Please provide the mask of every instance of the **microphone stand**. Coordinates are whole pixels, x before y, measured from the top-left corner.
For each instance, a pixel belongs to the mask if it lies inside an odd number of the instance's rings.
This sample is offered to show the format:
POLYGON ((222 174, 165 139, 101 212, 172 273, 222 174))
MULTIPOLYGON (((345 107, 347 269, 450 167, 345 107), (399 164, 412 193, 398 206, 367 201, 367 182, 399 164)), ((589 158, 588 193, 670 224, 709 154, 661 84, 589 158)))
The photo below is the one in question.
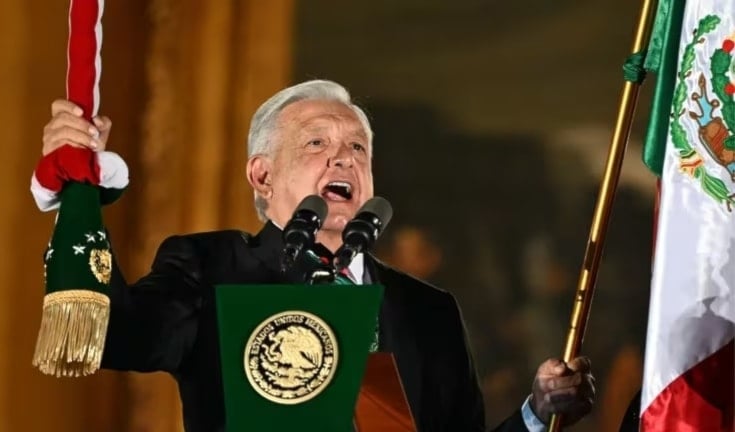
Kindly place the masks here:
POLYGON ((306 280, 307 284, 311 285, 330 284, 334 283, 336 279, 336 271, 333 266, 328 265, 320 263, 316 268, 310 271, 306 280))
POLYGON ((303 273, 303 282, 309 285, 335 284, 342 285, 355 283, 345 276, 341 276, 339 271, 333 260, 330 262, 325 262, 315 253, 310 249, 306 249, 296 267, 291 270, 303 273))
POLYGON ((310 248, 305 251, 305 258, 313 264, 313 267, 306 271, 305 282, 309 285, 332 284, 335 282, 337 276, 337 272, 334 266, 330 263, 323 262, 310 248))

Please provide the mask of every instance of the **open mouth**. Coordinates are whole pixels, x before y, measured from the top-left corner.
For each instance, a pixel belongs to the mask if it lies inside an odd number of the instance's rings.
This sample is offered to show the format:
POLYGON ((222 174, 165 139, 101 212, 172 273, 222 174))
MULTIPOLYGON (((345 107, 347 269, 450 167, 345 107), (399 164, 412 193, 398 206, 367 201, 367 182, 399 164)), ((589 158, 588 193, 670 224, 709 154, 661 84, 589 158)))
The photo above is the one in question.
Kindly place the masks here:
POLYGON ((323 198, 333 201, 348 201, 352 199, 352 184, 342 181, 332 181, 326 185, 323 189, 321 194, 323 198))

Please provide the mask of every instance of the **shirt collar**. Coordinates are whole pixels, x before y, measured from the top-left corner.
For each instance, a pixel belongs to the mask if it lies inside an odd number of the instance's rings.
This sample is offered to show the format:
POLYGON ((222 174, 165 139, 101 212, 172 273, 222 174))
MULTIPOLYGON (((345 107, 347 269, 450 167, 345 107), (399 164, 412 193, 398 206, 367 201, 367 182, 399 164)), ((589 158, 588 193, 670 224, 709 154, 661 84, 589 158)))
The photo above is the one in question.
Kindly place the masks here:
POLYGON ((362 253, 357 254, 348 267, 351 273, 354 278, 354 282, 358 284, 364 284, 364 272, 365 268, 364 263, 364 254, 362 253))

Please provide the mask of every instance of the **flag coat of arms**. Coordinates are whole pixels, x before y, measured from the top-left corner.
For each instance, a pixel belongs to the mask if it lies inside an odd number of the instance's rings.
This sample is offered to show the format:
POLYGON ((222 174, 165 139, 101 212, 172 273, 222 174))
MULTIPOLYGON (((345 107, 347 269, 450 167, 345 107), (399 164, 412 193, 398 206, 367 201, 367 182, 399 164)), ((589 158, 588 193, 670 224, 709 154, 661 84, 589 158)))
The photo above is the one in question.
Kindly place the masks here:
POLYGON ((733 344, 735 333, 735 63, 735 0, 662 0, 659 4, 646 67, 658 75, 644 158, 647 164, 661 176, 661 196, 658 214, 641 406, 641 431, 734 431, 733 415, 735 386, 733 344))

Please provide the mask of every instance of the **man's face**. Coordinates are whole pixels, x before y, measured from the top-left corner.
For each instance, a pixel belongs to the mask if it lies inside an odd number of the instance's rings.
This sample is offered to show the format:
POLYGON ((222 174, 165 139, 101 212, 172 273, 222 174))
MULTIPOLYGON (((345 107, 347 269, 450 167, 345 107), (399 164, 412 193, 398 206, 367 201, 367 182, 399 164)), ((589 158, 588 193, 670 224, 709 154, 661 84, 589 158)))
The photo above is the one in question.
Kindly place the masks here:
POLYGON ((372 149, 363 126, 353 109, 340 102, 325 100, 305 100, 290 104, 280 113, 274 135, 275 145, 271 169, 272 195, 269 200, 268 217, 283 227, 291 217, 293 212, 303 198, 312 194, 320 195, 328 204, 329 213, 322 227, 323 231, 341 232, 348 221, 354 217, 357 211, 373 194, 373 182, 371 168, 372 149))

